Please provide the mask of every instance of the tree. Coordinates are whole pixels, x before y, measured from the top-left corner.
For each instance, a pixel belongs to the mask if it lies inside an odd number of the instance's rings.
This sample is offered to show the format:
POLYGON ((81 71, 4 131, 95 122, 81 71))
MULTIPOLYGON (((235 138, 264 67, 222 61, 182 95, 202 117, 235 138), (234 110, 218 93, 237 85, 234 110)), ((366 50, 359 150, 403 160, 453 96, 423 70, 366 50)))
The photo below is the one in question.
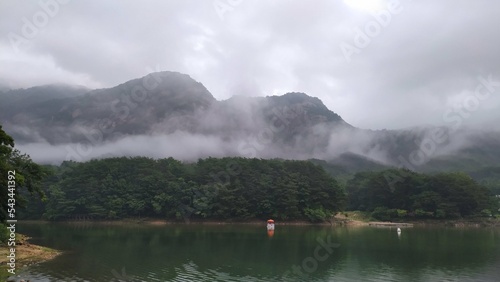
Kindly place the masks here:
POLYGON ((9 171, 15 171, 15 179, 11 179, 15 182, 15 198, 15 207, 19 208, 24 206, 25 200, 22 196, 23 189, 25 189, 32 194, 37 194, 43 198, 44 194, 41 189, 41 182, 48 172, 39 165, 33 162, 29 156, 25 154, 21 154, 21 152, 14 148, 14 139, 3 130, 0 124, 0 188, 0 199, 2 199, 0 206, 0 222, 5 222, 8 217, 7 213, 8 209, 8 205, 9 191, 5 188, 9 185, 7 176, 9 171))

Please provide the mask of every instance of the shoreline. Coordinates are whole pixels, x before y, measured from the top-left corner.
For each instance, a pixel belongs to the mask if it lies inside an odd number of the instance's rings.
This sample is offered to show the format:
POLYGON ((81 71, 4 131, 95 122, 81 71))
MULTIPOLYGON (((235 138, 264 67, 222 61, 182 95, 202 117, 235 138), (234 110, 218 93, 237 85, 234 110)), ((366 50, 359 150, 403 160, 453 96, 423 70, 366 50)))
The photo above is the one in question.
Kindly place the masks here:
MULTIPOLYGON (((0 249, 0 281, 10 281, 9 278, 12 277, 16 277, 21 274, 22 274, 22 270, 26 267, 47 261, 53 259, 63 252, 46 247, 38 245, 32 244, 29 241, 31 238, 23 234, 18 233, 16 239, 16 273, 17 274, 13 275, 6 270, 8 269, 7 262, 7 256, 9 251, 9 247, 2 245, 0 249)), ((16 279, 11 281, 17 281, 16 279)))
POLYGON ((394 226, 405 227, 409 226, 418 227, 434 227, 438 226, 447 227, 500 227, 500 218, 490 217, 491 218, 484 217, 453 219, 407 219, 404 221, 395 220, 391 221, 377 221, 372 219, 369 213, 358 211, 347 211, 345 212, 340 212, 335 216, 335 220, 342 221, 349 226, 366 226, 381 227, 385 226, 389 227, 394 226))
POLYGON ((453 227, 457 228, 466 227, 485 228, 492 227, 500 227, 500 220, 478 220, 458 219, 456 220, 418 220, 402 222, 393 221, 391 222, 368 221, 352 220, 347 220, 345 224, 347 226, 361 226, 384 227, 434 227, 438 226, 445 227, 453 227))
MULTIPOLYGON (((65 220, 58 221, 36 220, 20 220, 19 223, 38 224, 48 223, 65 224, 80 224, 113 225, 127 225, 131 224, 142 225, 261 225, 265 226, 267 221, 250 220, 252 221, 227 221, 205 220, 176 221, 174 220, 164 220, 151 218, 133 219, 127 218, 129 219, 107 220, 73 220, 63 221, 65 220)), ((317 223, 305 221, 277 221, 277 225, 289 225, 306 226, 308 225, 313 226, 342 225, 343 223, 339 221, 325 222, 321 222, 317 223)))
MULTIPOLYGON (((411 220, 403 222, 395 221, 376 221, 365 219, 354 219, 341 216, 336 216, 333 220, 324 222, 314 222, 295 220, 297 221, 276 221, 276 226, 347 226, 352 227, 356 226, 389 227, 414 227, 435 226, 458 227, 500 227, 500 220, 496 219, 465 219, 443 220, 411 220)), ((111 220, 57 221, 35 220, 23 220, 20 222, 37 224, 50 223, 73 224, 119 225, 128 225, 132 224, 141 225, 155 225, 159 226, 164 225, 260 225, 265 226, 266 221, 262 220, 236 221, 231 220, 227 221, 207 220, 195 220, 185 221, 167 220, 151 218, 125 218, 127 219, 111 220)))

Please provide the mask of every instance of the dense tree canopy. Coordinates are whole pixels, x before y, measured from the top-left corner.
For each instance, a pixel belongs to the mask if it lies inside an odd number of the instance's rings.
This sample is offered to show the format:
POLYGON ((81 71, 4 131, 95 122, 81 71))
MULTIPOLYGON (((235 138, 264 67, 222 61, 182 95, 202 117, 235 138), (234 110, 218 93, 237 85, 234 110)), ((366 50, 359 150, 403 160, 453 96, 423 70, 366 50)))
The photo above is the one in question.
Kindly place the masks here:
POLYGON ((491 167, 483 167, 477 170, 471 172, 470 175, 475 179, 481 184, 484 185, 489 188, 494 195, 500 195, 500 167, 493 167, 489 166, 491 167))
POLYGON ((465 173, 441 173, 433 175, 420 174, 406 170, 388 170, 380 172, 369 172, 357 173, 347 184, 346 189, 349 195, 349 209, 373 212, 374 217, 383 220, 412 217, 417 218, 455 218, 479 215, 488 215, 498 209, 498 201, 491 196, 491 192, 485 187, 479 184, 465 173))
POLYGON ((53 174, 44 180, 44 190, 48 199, 44 204, 38 200, 31 202, 24 216, 31 218, 45 218, 50 220, 85 219, 116 219, 130 217, 148 217, 183 220, 203 219, 214 220, 242 220, 274 218, 281 220, 300 220, 321 221, 328 220, 335 213, 346 208, 371 212, 373 217, 382 220, 417 218, 429 218, 448 219, 480 215, 487 216, 498 211, 498 199, 493 198, 489 190, 464 173, 443 173, 430 175, 395 169, 376 172, 361 172, 354 175, 346 184, 346 191, 320 166, 307 161, 292 161, 234 158, 215 158, 201 159, 195 163, 183 163, 171 158, 158 160, 142 157, 122 157, 88 161, 84 163, 65 162, 59 166, 51 167, 53 174))
POLYGON ((184 164, 172 158, 155 160, 143 157, 123 157, 89 161, 85 163, 65 162, 60 166, 54 168, 55 174, 46 180, 46 191, 48 199, 46 204, 33 204, 25 215, 33 217, 41 213, 46 218, 52 220, 68 219, 83 217, 98 219, 112 219, 136 216, 172 219, 194 219, 235 220, 264 219, 271 217, 282 220, 307 219, 313 221, 320 221, 328 219, 338 211, 344 209, 346 202, 346 195, 338 183, 319 166, 306 161, 294 161, 230 158, 215 159, 217 158, 200 159, 197 163, 184 164))

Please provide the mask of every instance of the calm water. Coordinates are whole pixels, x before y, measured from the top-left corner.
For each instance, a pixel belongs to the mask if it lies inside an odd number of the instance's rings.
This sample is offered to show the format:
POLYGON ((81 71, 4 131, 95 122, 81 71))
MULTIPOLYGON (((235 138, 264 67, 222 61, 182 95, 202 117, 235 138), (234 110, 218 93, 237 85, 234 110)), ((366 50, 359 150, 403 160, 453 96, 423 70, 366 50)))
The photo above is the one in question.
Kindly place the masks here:
POLYGON ((30 267, 21 275, 33 281, 399 281, 500 281, 500 229, 409 228, 405 228, 399 238, 395 229, 366 227, 347 228, 342 227, 286 226, 277 225, 274 236, 269 238, 265 226, 231 225, 215 225, 116 226, 61 224, 21 224, 20 231, 34 238, 32 242, 65 251, 65 253, 54 260, 30 267))

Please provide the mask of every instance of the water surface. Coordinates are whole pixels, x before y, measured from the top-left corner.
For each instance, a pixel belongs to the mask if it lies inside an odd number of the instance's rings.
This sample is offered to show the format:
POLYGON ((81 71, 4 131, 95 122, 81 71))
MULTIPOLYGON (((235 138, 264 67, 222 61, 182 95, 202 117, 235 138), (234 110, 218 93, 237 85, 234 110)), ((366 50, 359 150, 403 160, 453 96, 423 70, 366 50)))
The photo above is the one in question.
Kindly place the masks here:
POLYGON ((445 228, 404 228, 400 237, 394 228, 302 226, 276 226, 274 237, 269 237, 264 225, 165 225, 161 226, 137 225, 56 224, 30 224, 22 223, 19 228, 21 232, 33 237, 31 242, 65 251, 62 255, 53 260, 30 267, 21 274, 32 281, 500 281, 500 229, 477 228, 473 229, 445 228))

